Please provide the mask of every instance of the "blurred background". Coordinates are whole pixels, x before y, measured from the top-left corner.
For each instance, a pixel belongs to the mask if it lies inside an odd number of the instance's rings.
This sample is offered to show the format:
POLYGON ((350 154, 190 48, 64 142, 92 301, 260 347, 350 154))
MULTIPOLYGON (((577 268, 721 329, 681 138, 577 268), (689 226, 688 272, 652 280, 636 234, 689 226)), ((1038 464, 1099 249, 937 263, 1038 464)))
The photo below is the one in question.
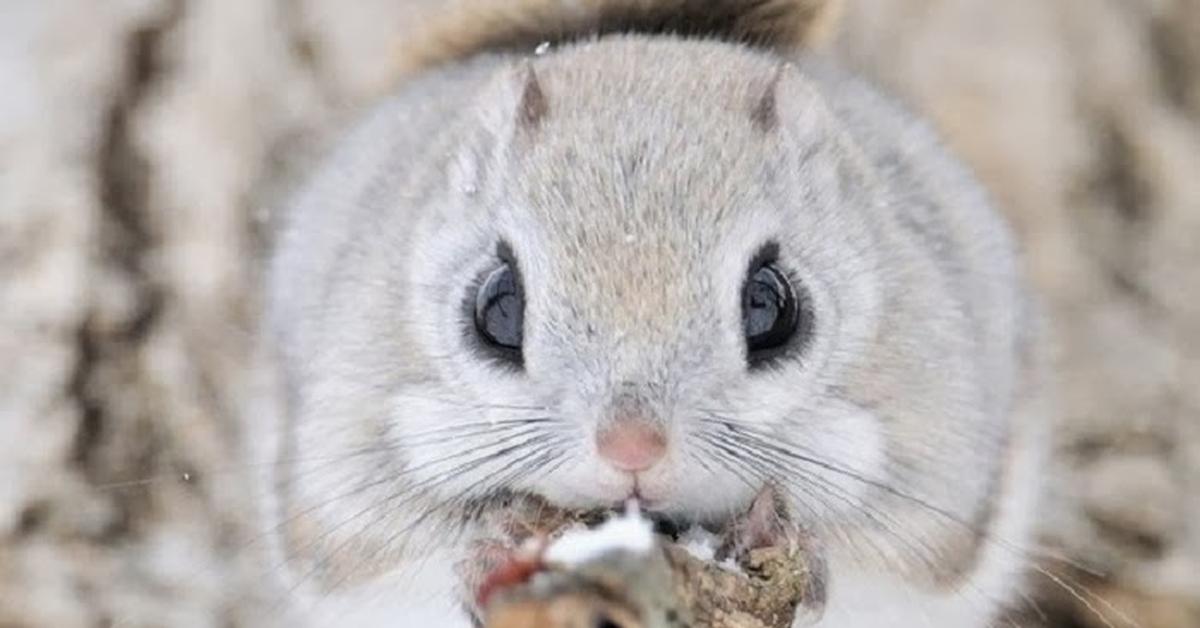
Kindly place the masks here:
MULTIPOLYGON (((261 254, 269 238, 272 202, 339 126, 394 82, 397 43, 452 0, 0 0, 0 538, 0 627, 269 626, 274 602, 258 591, 263 557, 246 542, 247 474, 237 472, 248 419, 253 422, 253 341, 261 254)), ((1027 609, 1010 620, 1016 626, 1200 628, 1200 0, 850 0, 830 53, 894 91, 933 120, 951 145, 976 169, 1022 237, 1028 270, 1046 303, 1054 335, 1055 443, 1040 541, 1047 551, 1027 609)))

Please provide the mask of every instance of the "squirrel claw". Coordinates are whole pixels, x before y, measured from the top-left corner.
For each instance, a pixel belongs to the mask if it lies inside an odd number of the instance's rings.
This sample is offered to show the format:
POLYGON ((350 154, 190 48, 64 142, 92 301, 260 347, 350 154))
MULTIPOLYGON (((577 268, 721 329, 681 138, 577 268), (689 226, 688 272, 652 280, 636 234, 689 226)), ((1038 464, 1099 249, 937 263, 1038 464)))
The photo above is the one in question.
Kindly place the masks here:
POLYGON ((721 561, 731 557, 739 560, 752 550, 773 547, 789 549, 797 546, 801 543, 803 535, 801 530, 789 517, 786 505, 775 489, 767 486, 757 494, 747 511, 732 520, 724 532, 722 541, 716 553, 716 558, 721 561))
POLYGON ((794 626, 813 626, 823 617, 826 599, 827 566, 820 552, 813 548, 809 536, 801 526, 792 520, 785 501, 773 487, 766 487, 756 495, 749 508, 728 524, 715 556, 716 560, 721 561, 732 558, 746 570, 755 571, 766 555, 782 553, 802 562, 809 575, 804 597, 798 607, 794 626))

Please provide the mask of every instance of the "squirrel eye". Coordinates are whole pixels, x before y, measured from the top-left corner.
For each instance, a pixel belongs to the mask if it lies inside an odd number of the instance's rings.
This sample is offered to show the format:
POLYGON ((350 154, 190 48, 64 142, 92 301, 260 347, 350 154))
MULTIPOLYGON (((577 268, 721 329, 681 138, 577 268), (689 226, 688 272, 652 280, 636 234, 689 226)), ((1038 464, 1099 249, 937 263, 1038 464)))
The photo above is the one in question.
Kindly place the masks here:
POLYGON ((523 334, 523 321, 524 297, 520 282, 511 264, 506 263, 487 274, 481 283, 475 298, 474 317, 476 331, 487 346, 497 351, 497 356, 520 365, 523 334))
POLYGON ((772 264, 765 264, 751 269, 743 290, 743 323, 749 359, 752 366, 774 357, 783 350, 796 331, 799 323, 800 309, 794 292, 786 276, 772 264))

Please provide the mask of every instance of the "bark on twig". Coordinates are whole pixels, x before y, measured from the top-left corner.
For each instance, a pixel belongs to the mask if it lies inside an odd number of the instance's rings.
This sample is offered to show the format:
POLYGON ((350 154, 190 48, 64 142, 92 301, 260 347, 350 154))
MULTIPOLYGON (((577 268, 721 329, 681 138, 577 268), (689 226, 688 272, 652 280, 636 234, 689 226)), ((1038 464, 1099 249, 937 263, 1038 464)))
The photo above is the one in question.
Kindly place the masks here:
MULTIPOLYGON (((821 555, 785 517, 770 490, 765 490, 744 515, 729 523, 712 560, 696 556, 680 543, 661 536, 650 551, 636 552, 616 547, 580 564, 565 565, 542 559, 540 551, 514 551, 507 562, 493 560, 488 567, 490 574, 478 588, 484 628, 588 628, 599 626, 614 628, 790 628, 798 615, 815 622, 823 610, 826 575, 821 555)), ((571 520, 541 504, 516 501, 505 520, 509 529, 537 530, 537 522, 513 526, 526 512, 553 520, 552 527, 571 520)))
POLYGON ((695 557, 678 545, 668 543, 641 557, 618 551, 576 570, 550 569, 539 574, 537 579, 499 596, 486 611, 485 628, 566 628, 604 626, 627 628, 666 628, 690 626, 701 628, 790 628, 798 612, 815 620, 819 616, 823 585, 802 557, 774 547, 751 551, 745 559, 742 573, 695 557))

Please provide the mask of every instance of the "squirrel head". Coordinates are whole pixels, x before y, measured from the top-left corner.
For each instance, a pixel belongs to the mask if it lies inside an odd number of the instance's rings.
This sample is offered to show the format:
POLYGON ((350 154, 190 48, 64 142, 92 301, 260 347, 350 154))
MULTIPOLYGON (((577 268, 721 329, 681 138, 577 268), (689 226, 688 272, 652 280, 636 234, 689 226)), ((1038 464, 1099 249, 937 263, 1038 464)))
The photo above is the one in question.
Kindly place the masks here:
MULTIPOLYGON (((491 412, 500 421, 539 416, 546 424, 533 438, 554 473, 533 473, 510 487, 536 492, 565 505, 616 503, 635 493, 653 507, 712 517, 741 508, 757 489, 715 463, 733 439, 771 433, 787 423, 816 416, 833 437, 810 443, 828 452, 858 443, 842 460, 860 470, 881 460, 875 422, 828 391, 851 361, 847 346, 863 343, 878 324, 879 294, 871 269, 879 263, 866 215, 873 201, 869 183, 827 107, 801 71, 771 55, 712 42, 670 42, 633 36, 581 44, 501 69, 463 118, 463 138, 447 175, 445 209, 437 227, 421 233, 411 279, 438 287, 413 299, 407 315, 430 331, 418 341, 427 354, 445 356, 443 377, 465 396, 503 405, 545 407, 546 411, 491 412)), ((405 427, 416 433, 443 425, 462 411, 448 405, 405 427)), ((414 451, 420 465, 446 453, 431 447, 414 451)))
MULTIPOLYGON (((905 486, 961 487, 965 513, 987 500, 987 472, 951 480, 964 465, 995 466, 999 441, 982 397, 1009 384, 972 351, 985 331, 954 284, 963 269, 938 242, 958 246, 935 220, 902 226, 897 222, 937 210, 902 186, 905 145, 889 160, 868 159, 853 126, 863 122, 826 96, 832 88, 813 63, 726 42, 643 36, 611 36, 530 57, 496 56, 462 70, 463 82, 440 92, 413 88, 401 108, 382 110, 357 135, 325 184, 333 192, 311 196, 310 225, 284 247, 275 286, 283 303, 302 287, 311 295, 284 313, 297 399, 290 437, 300 460, 327 460, 355 444, 369 455, 318 470, 319 462, 297 464, 292 478, 311 504, 347 486, 362 488, 322 512, 331 527, 357 509, 368 514, 342 528, 391 549, 413 513, 467 512, 472 503, 512 491, 540 495, 560 506, 586 508, 617 504, 634 495, 650 510, 701 522, 740 513, 765 484, 779 482, 801 521, 823 526, 864 525, 912 511, 914 506, 880 490, 900 468, 905 486), (286 281, 324 273, 320 291, 286 281), (408 132, 421 116, 438 126, 408 132), (325 242, 325 232, 351 233, 325 242), (427 94, 451 94, 445 104, 427 94)), ((1011 259, 1001 250, 981 285, 1001 285, 1011 259)), ((980 247, 1004 241, 971 236, 980 247)))

